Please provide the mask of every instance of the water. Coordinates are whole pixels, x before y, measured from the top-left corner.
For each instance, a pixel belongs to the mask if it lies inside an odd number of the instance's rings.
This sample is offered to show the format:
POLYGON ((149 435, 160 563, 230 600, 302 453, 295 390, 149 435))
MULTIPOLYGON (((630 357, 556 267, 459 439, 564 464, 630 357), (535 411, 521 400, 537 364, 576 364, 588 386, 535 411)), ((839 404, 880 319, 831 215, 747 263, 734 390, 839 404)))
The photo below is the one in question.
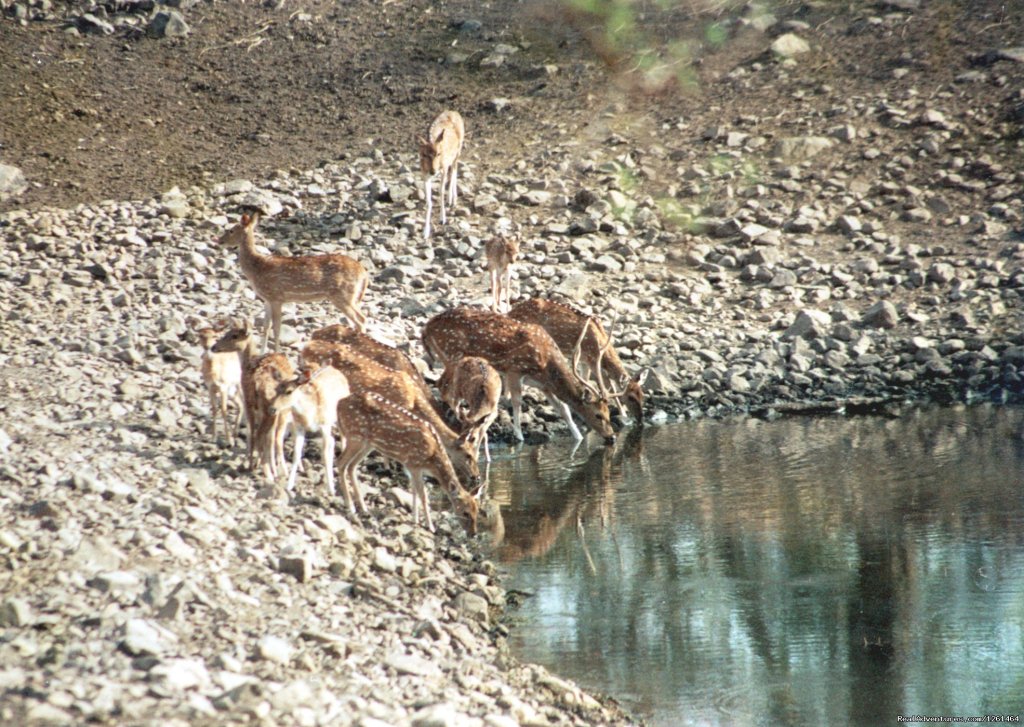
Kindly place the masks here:
POLYGON ((493 555, 507 570, 506 587, 533 594, 523 599, 511 637, 515 653, 618 699, 629 711, 655 725, 892 725, 901 716, 1024 716, 1024 410, 978 407, 917 411, 899 419, 841 417, 684 423, 632 432, 613 448, 572 451, 571 441, 500 452, 490 470, 491 494, 501 508, 505 530, 493 555))

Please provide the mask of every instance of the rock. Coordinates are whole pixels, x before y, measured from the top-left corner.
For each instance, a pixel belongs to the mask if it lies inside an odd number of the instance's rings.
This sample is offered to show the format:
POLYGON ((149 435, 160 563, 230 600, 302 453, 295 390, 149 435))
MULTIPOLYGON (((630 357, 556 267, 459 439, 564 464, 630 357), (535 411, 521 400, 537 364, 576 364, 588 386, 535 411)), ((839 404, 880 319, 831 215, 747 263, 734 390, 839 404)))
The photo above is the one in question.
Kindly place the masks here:
POLYGON ((871 306, 865 313, 861 320, 862 324, 870 327, 879 328, 891 328, 895 327, 899 319, 898 313, 893 305, 887 301, 879 301, 871 306))
POLYGON ((849 215, 841 215, 837 221, 837 227, 842 231, 848 233, 857 233, 861 231, 863 226, 860 220, 856 217, 849 215))
POLYGON ((33 616, 31 608, 27 601, 19 598, 8 598, 0 607, 0 626, 22 627, 31 625, 33 621, 33 616))
POLYGON ((134 656, 159 656, 174 646, 178 640, 175 634, 156 623, 148 620, 135 618, 128 621, 124 628, 124 638, 121 644, 123 649, 128 653, 134 656))
POLYGON ((927 279, 930 281, 940 285, 945 285, 953 281, 956 276, 956 270, 951 264, 938 262, 930 266, 927 273, 927 279))
POLYGON ((279 560, 278 570, 283 573, 294 576, 301 584, 311 580, 314 569, 312 559, 306 556, 296 557, 290 557, 282 556, 279 560))
POLYGON ((782 335, 782 340, 789 340, 795 338, 815 338, 826 335, 828 330, 832 323, 831 317, 828 313, 812 309, 804 309, 799 312, 793 323, 782 335))
POLYGON ((773 148, 771 155, 791 160, 803 160, 812 158, 821 152, 832 147, 834 142, 826 137, 809 136, 781 138, 773 148))
POLYGON ((456 608, 463 617, 483 623, 486 625, 489 621, 489 607, 486 599, 469 592, 461 592, 456 598, 454 604, 456 608))
POLYGON ((112 35, 115 31, 114 25, 90 13, 85 13, 77 18, 76 26, 81 33, 100 35, 112 35))
POLYGON ((266 635, 257 644, 257 654, 258 658, 280 664, 288 664, 292 656, 292 647, 285 639, 271 635, 266 635))
POLYGON ((14 197, 25 191, 28 187, 28 183, 21 169, 10 165, 0 163, 0 201, 14 197))
POLYGON ((788 59, 810 51, 810 47, 807 41, 792 33, 786 33, 775 39, 771 44, 770 48, 772 53, 777 56, 788 59))
POLYGON ((182 37, 188 35, 190 31, 189 27, 181 13, 174 11, 160 11, 155 14, 147 27, 147 32, 150 36, 155 38, 176 37, 182 37))
POLYGON ((182 659, 165 660, 149 671, 149 680, 174 691, 182 691, 190 689, 206 689, 210 687, 212 681, 203 659, 182 659))

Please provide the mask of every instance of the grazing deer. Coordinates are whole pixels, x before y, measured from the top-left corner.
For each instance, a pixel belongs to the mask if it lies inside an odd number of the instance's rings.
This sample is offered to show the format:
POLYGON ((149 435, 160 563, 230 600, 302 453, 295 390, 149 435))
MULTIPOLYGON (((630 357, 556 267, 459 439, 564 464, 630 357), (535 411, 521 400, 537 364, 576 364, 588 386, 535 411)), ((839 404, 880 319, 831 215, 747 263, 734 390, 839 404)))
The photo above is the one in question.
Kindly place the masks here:
POLYGON ((577 341, 582 336, 581 368, 585 375, 593 378, 602 392, 611 400, 615 400, 621 413, 627 410, 637 424, 643 424, 644 393, 642 387, 649 373, 649 369, 643 369, 633 377, 629 376, 613 346, 609 335, 595 317, 589 316, 564 303, 547 299, 532 298, 519 302, 509 310, 508 317, 542 326, 552 337, 564 355, 570 356, 577 341), (610 393, 606 384, 606 376, 613 386, 622 387, 618 392, 610 393))
POLYGON ((367 334, 340 324, 334 324, 317 330, 312 335, 312 340, 321 340, 346 345, 385 367, 406 373, 420 389, 438 413, 442 413, 441 407, 420 371, 408 356, 398 349, 381 342, 367 334))
POLYGON ((447 365, 437 384, 442 398, 468 432, 470 440, 478 446, 482 444, 485 460, 491 462, 488 446, 488 430, 498 414, 498 405, 502 387, 501 377, 486 359, 475 356, 465 356, 454 363, 447 365))
POLYGON ((521 413, 523 380, 527 379, 543 391, 551 403, 562 415, 575 439, 580 442, 583 437, 572 418, 573 410, 609 444, 614 442, 615 436, 611 426, 607 400, 598 389, 576 373, 581 347, 576 346, 571 367, 550 336, 542 327, 480 309, 457 307, 436 316, 427 322, 422 335, 424 346, 431 356, 447 365, 463 356, 472 355, 483 357, 506 378, 513 407, 513 425, 516 438, 522 442, 521 413))
POLYGON ((337 403, 350 394, 348 381, 341 372, 330 366, 312 368, 307 367, 300 370, 296 376, 279 384, 277 395, 269 405, 268 412, 275 422, 273 430, 276 441, 279 426, 285 427, 289 418, 295 433, 293 460, 286 487, 289 495, 293 493, 307 433, 321 433, 323 440, 322 453, 329 493, 332 497, 336 493, 333 471, 335 441, 333 430, 337 420, 337 403))
POLYGON ((409 473, 413 488, 413 521, 419 523, 417 505, 422 503, 428 530, 434 532, 423 475, 428 473, 438 480, 470 535, 476 535, 478 505, 474 497, 462 487, 436 430, 427 422, 406 409, 373 392, 361 392, 340 400, 338 404, 338 421, 345 440, 338 464, 346 504, 350 512, 354 512, 353 498, 361 512, 366 510, 360 491, 356 470, 359 463, 374 449, 401 463, 409 473))
POLYGON ((439 435, 449 457, 460 477, 475 493, 481 484, 476 449, 468 440, 467 436, 457 434, 448 427, 427 398, 407 374, 385 367, 351 347, 322 340, 316 340, 306 344, 301 353, 303 361, 320 365, 331 365, 345 374, 352 392, 359 393, 370 391, 381 395, 390 401, 428 422, 439 435))
POLYGON ((420 167, 424 178, 426 209, 424 232, 424 239, 429 239, 431 234, 432 200, 432 181, 434 177, 440 177, 439 193, 441 204, 440 218, 442 224, 446 224, 446 191, 449 205, 453 210, 457 200, 458 161, 462 148, 465 134, 464 123, 460 113, 448 109, 439 114, 430 125, 427 139, 419 138, 420 167))
POLYGON ((283 303, 288 302, 309 302, 329 300, 360 330, 364 328, 367 317, 358 309, 367 289, 369 277, 364 267, 357 261, 345 255, 329 254, 296 256, 264 255, 256 250, 254 232, 260 213, 255 212, 251 215, 243 214, 240 222, 219 238, 219 244, 237 247, 242 270, 258 296, 265 303, 267 320, 264 335, 263 351, 267 349, 271 325, 273 329, 275 350, 279 349, 283 303))
POLYGON ((234 446, 244 409, 242 398, 241 383, 242 370, 240 358, 237 352, 218 353, 212 349, 228 327, 228 321, 220 320, 212 327, 201 327, 198 321, 192 318, 192 324, 203 348, 201 360, 201 375, 208 392, 211 414, 210 431, 215 443, 217 439, 217 417, 221 416, 229 444, 234 446), (229 421, 229 403, 234 403, 237 407, 237 413, 232 425, 229 421))
POLYGON ((486 263, 490 274, 492 301, 492 310, 496 313, 504 313, 509 309, 511 292, 511 265, 517 261, 520 249, 518 241, 510 238, 495 237, 488 240, 485 244, 486 263))
POLYGON ((278 353, 257 355, 249 323, 245 322, 228 331, 213 347, 215 353, 235 352, 240 358, 242 374, 241 381, 245 416, 248 429, 247 451, 250 469, 255 470, 257 458, 261 460, 265 476, 272 479, 276 474, 278 465, 285 466, 283 451, 283 440, 289 421, 275 421, 269 414, 270 403, 276 398, 278 385, 294 376, 294 368, 286 356, 278 353))

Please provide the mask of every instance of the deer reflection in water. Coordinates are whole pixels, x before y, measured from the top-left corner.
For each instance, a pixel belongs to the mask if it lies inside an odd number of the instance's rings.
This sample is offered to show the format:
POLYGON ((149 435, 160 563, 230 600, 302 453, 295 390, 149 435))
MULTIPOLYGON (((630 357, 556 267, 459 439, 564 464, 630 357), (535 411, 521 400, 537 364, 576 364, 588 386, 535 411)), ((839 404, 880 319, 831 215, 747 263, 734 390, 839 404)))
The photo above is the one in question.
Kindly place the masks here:
MULTIPOLYGON (((585 524, 595 522, 602 528, 607 528, 618 551, 614 528, 614 499, 617 479, 612 475, 626 460, 638 460, 642 469, 647 469, 643 443, 643 429, 635 426, 613 447, 604 447, 594 450, 577 464, 567 478, 549 487, 541 487, 531 492, 532 502, 503 510, 494 497, 485 505, 486 523, 480 526, 490 532, 496 557, 501 561, 510 563, 526 558, 538 558, 550 550, 563 530, 569 525, 575 528, 590 570, 597 571, 586 542, 585 524)), ((517 475, 519 482, 543 481, 545 477, 541 464, 544 459, 545 446, 531 448, 528 456, 517 460, 516 467, 521 470, 517 475)), ((507 496, 518 498, 519 494, 506 491, 507 496)))

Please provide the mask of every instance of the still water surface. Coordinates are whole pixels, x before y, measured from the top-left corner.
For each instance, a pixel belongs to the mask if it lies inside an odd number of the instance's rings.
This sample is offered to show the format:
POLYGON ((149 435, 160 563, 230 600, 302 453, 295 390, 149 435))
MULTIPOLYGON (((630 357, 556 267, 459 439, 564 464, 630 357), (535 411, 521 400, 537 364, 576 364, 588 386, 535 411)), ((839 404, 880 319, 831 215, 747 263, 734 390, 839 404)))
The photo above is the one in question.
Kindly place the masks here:
POLYGON ((682 423, 624 433, 614 448, 573 451, 571 441, 499 452, 490 469, 491 494, 500 507, 505 530, 494 556, 508 571, 505 586, 531 593, 516 613, 521 619, 511 636, 516 654, 612 696, 653 725, 895 725, 899 716, 1024 716, 1024 410, 985 407, 917 410, 899 419, 841 417, 682 423))

